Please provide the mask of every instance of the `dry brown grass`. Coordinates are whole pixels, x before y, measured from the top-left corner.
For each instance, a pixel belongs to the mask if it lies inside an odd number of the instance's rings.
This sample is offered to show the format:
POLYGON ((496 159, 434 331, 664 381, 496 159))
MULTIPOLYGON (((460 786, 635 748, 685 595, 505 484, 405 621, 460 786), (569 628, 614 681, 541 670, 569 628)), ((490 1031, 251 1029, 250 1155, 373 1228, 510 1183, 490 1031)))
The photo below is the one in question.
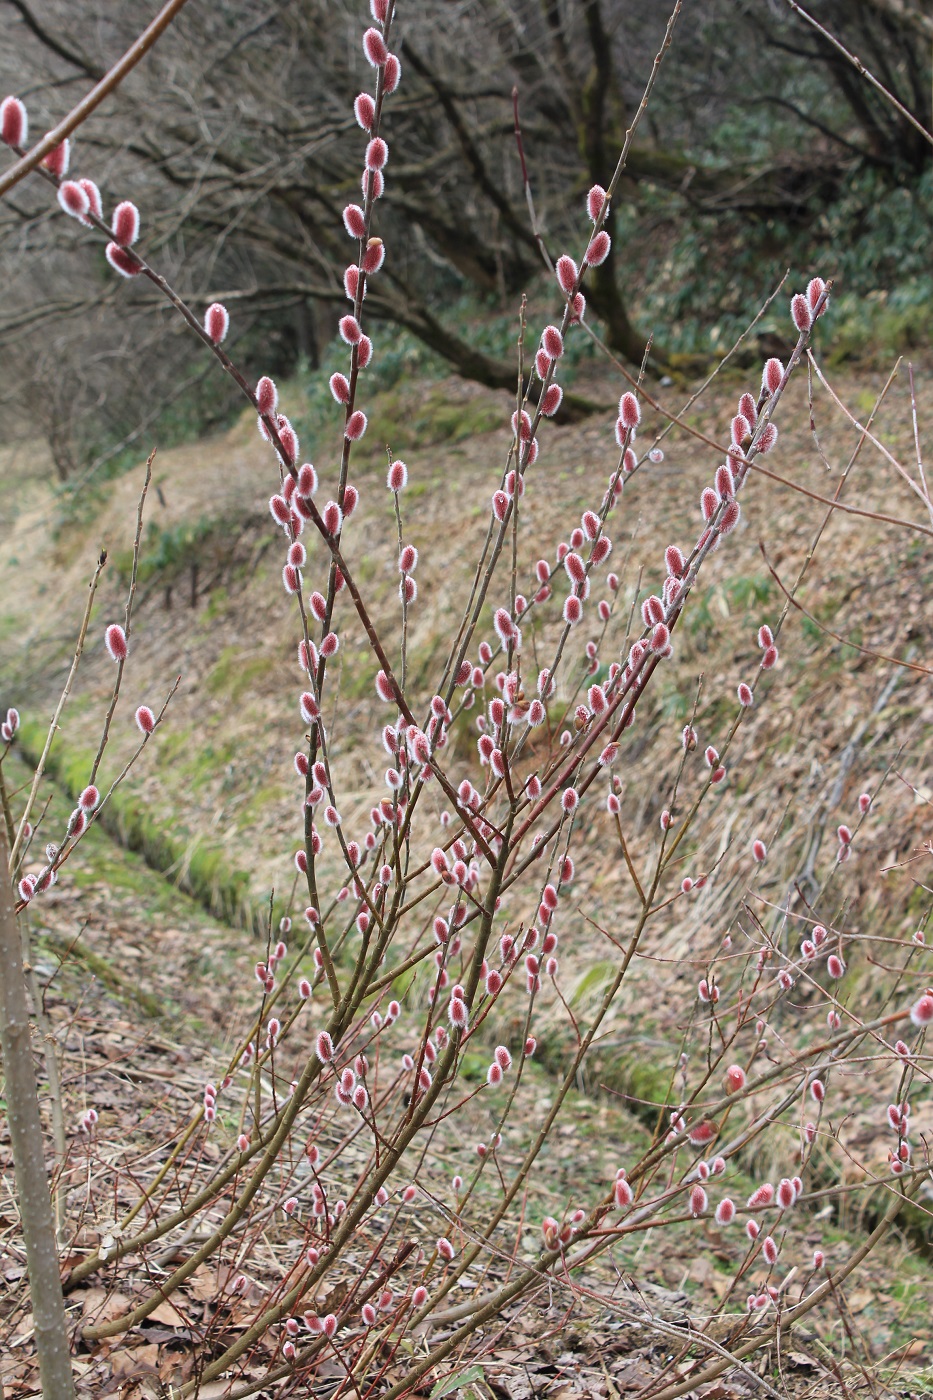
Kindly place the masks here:
MULTIPOLYGON (((871 935, 850 966, 844 997, 866 1017, 880 995, 886 938, 912 933, 929 905, 903 865, 929 836, 933 717, 929 677, 893 667, 838 642, 795 615, 783 637, 781 663, 763 686, 705 820, 683 852, 682 875, 715 871, 703 891, 675 899, 656 919, 606 1023, 584 1088, 625 1087, 637 1098, 665 1084, 695 983, 728 931, 739 959, 754 919, 785 899, 808 864, 817 883, 830 885, 838 926, 871 935), (857 859, 835 869, 835 825, 854 821, 858 792, 877 790, 885 785, 859 837, 857 859), (749 843, 760 834, 770 855, 749 891, 749 843)), ((123 699, 105 772, 117 769, 133 744, 132 709, 159 700, 179 672, 183 679, 165 725, 131 782, 157 821, 194 845, 206 838, 249 875, 256 898, 291 889, 300 804, 291 769, 296 710, 293 621, 281 590, 276 535, 264 505, 274 484, 250 418, 222 437, 158 455, 147 515, 162 532, 199 520, 212 522, 201 579, 216 573, 219 583, 190 609, 183 575, 166 610, 162 578, 142 587, 123 699)), ((797 573, 822 507, 761 476, 744 493, 742 525, 713 559, 677 633, 675 656, 626 737, 621 761, 623 817, 635 864, 644 869, 656 846, 659 814, 678 762, 680 732, 697 694, 701 746, 719 741, 734 711, 735 686, 756 664, 755 630, 778 613, 781 595, 769 581, 760 545, 786 583, 797 573)), ((62 519, 41 460, 8 454, 0 464, 0 487, 18 510, 0 545, 0 581, 7 618, 0 646, 12 701, 31 719, 49 712, 93 562, 102 544, 118 564, 130 541, 141 467, 110 485, 90 527, 62 519)), ((422 550, 408 664, 425 700, 462 603, 466 564, 476 553, 507 450, 508 400, 501 396, 503 431, 407 454, 392 425, 392 451, 407 457, 412 485, 405 497, 406 536, 422 550)), ((838 512, 828 527, 801 599, 814 616, 867 649, 931 663, 933 551, 876 522, 838 512)), ((583 838, 572 906, 561 911, 561 985, 575 1012, 584 1015, 609 974, 635 907, 632 889, 609 836, 608 817, 594 808, 583 838)), ((629 482, 612 530, 626 604, 643 570, 646 589, 659 574, 665 544, 692 540, 700 490, 718 458, 693 440, 669 439, 666 459, 629 482)), ((583 508, 597 503, 615 459, 609 424, 593 421, 548 431, 526 498, 521 578, 569 532, 583 508)), ((361 836, 385 760, 374 729, 385 717, 371 690, 376 664, 347 606, 339 616, 341 673, 328 705, 331 751, 346 831, 361 836)), ((384 636, 398 633, 396 550, 376 403, 364 467, 353 474, 363 499, 346 535, 347 555, 384 636)), ((821 455, 808 428, 805 380, 800 375, 781 410, 781 438, 768 467, 812 491, 830 496, 856 437, 825 400, 815 400, 821 455)), ((72 749, 92 746, 112 671, 100 641, 105 623, 121 617, 124 586, 113 566, 106 573, 77 702, 65 717, 61 742, 72 749)), ((851 1152, 883 1169, 886 1137, 870 1066, 852 1062, 842 1085, 851 1113, 828 1170, 838 1176, 851 1152)), ((145 980, 172 954, 174 931, 159 913, 139 919, 137 953, 105 931, 106 889, 92 892, 101 923, 88 938, 145 980)), ((863 508, 919 518, 914 500, 867 448, 845 498, 863 508)), ((590 1150, 573 1126, 547 1156, 535 1214, 563 1193, 590 1150)), ((720 440, 742 383, 719 380, 690 414, 691 423, 720 440)), ((580 1107, 576 1125, 616 1145, 638 1129, 607 1097, 580 1107)), ((878 421, 890 450, 911 461, 906 382, 900 378, 878 421)), ((539 1021, 553 1068, 574 1034, 561 1002, 546 991, 539 1021)), ((844 375, 841 393, 864 419, 884 380, 868 372, 844 375)), ((652 1266, 654 1282, 675 1289, 695 1276, 676 1249, 652 1266)), ((447 750, 448 771, 459 780, 476 735, 464 717, 447 750)), ((239 985, 252 957, 247 939, 223 968, 223 984, 239 985)), ((864 1308, 876 1307, 901 1245, 890 1246, 864 1308)), ((211 1032, 220 1051, 233 1031, 233 1008, 226 1003, 211 1032)), ((919 372, 921 421, 933 422, 933 392, 919 372)), ((789 1144, 775 1139, 761 1175, 785 1162, 789 1144)), ((472 1119, 442 1151, 468 1153, 472 1119)), ((533 1117, 546 1090, 535 1080, 521 1117, 533 1117)), ((699 784, 699 761, 686 780, 684 803, 699 784)), ((208 987, 204 967, 191 970, 192 988, 208 987)), ((605 1176, 605 1152, 595 1147, 592 1168, 605 1176)), ((343 878, 334 860, 328 870, 335 891, 343 878)), ((815 996, 800 985, 800 1009, 815 996)), ((586 635, 573 640, 579 663, 586 635)))

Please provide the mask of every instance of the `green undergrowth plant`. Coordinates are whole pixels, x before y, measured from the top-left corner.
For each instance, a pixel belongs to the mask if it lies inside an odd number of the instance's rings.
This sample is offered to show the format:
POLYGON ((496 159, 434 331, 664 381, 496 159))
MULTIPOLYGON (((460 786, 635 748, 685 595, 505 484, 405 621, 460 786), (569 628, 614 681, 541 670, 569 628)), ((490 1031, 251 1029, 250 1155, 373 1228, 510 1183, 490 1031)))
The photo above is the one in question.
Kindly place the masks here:
MULTIPOLYGON (((150 867, 164 875, 197 900, 208 912, 256 932, 268 924, 268 902, 262 904, 251 894, 249 873, 231 868, 226 852, 195 834, 183 834, 165 829, 151 813, 145 800, 129 790, 117 788, 99 820, 109 835, 128 850, 140 853, 150 867)), ((46 759, 45 770, 75 802, 87 785, 86 778, 93 765, 94 753, 59 741, 46 759)), ((21 752, 28 762, 37 763, 42 753, 46 733, 36 721, 24 719, 19 730, 21 752)))

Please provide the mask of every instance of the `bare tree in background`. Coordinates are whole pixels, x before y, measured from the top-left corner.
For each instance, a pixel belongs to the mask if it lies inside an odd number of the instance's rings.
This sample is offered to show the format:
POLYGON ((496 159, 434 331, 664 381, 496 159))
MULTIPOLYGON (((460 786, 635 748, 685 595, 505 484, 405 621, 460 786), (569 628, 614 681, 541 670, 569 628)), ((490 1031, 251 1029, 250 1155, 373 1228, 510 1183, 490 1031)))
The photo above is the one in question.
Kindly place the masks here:
MULTIPOLYGON (((238 305, 238 324, 253 327, 264 365, 290 370, 300 353, 314 363, 320 342, 330 338, 342 297, 344 247, 336 214, 355 190, 353 99, 367 80, 347 7, 306 0, 272 9, 256 0, 187 9, 153 61, 157 81, 134 79, 82 131, 81 142, 117 189, 153 210, 154 245, 182 293, 196 301, 208 286, 238 305)), ((546 246, 563 236, 567 193, 606 179, 638 100, 637 78, 655 53, 664 18, 650 0, 477 0, 466 8, 409 19, 399 41, 406 80, 382 217, 394 253, 368 312, 376 320, 403 326, 460 374, 490 386, 512 390, 515 369, 473 341, 444 309, 465 291, 503 304, 533 286, 545 269, 531 224, 512 125, 512 92, 517 91, 537 221, 546 246)), ((658 238, 658 197, 713 216, 739 210, 748 221, 811 221, 811 201, 831 199, 857 163, 909 181, 924 170, 924 140, 829 44, 783 4, 718 0, 686 14, 668 82, 636 142, 607 227, 613 249, 587 288, 608 345, 623 359, 638 363, 651 326, 639 326, 630 309, 643 250, 627 246, 619 218, 654 219, 648 240, 658 238), (736 113, 774 112, 774 138, 723 150, 721 134, 736 113)), ((151 293, 135 291, 124 323, 137 355, 113 358, 107 342, 88 355, 88 321, 114 295, 102 259, 52 219, 30 190, 0 223, 2 271, 11 290, 0 325, 9 356, 3 379, 18 402, 39 413, 36 392, 22 386, 29 362, 49 354, 48 326, 55 319, 54 359, 61 367, 60 406, 41 389, 42 417, 62 477, 88 454, 80 448, 82 420, 98 421, 103 400, 116 438, 132 429, 120 406, 128 399, 127 377, 134 357, 140 363, 138 340, 151 336, 144 372, 154 400, 165 401, 185 382, 192 348, 176 341, 167 355, 152 332, 151 293)), ((139 18, 133 3, 7 0, 8 24, 0 41, 0 76, 6 89, 29 91, 51 125, 76 83, 96 78, 128 41, 139 18)), ((913 3, 844 0, 818 7, 822 17, 856 52, 870 58, 905 107, 923 119, 930 93, 929 19, 913 3)), ((662 334, 652 342, 652 363, 662 369, 669 361, 662 334)), ((587 409, 568 392, 562 412, 587 409)))

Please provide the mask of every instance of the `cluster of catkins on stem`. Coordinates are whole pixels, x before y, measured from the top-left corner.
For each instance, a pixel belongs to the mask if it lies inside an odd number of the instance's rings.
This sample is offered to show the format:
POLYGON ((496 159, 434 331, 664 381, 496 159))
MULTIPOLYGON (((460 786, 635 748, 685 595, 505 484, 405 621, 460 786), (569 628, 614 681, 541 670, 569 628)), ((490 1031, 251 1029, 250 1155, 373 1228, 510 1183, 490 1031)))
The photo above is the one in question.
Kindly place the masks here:
MULTIPOLYGON (((613 550, 606 523, 633 474, 664 459, 657 444, 640 457, 635 446, 642 415, 638 386, 621 394, 613 430, 618 456, 606 488, 548 557, 538 559, 525 591, 489 600, 493 635, 469 657, 483 602, 469 611, 443 680, 417 722, 405 691, 405 663, 394 669, 365 611, 343 555, 344 531, 360 500, 348 477, 352 449, 368 428, 357 394, 374 349, 362 326, 367 284, 383 267, 387 249, 371 231, 390 153, 380 129, 384 100, 399 88, 401 65, 389 48, 393 0, 370 0, 374 25, 363 34, 362 50, 375 75, 375 94, 359 93, 353 111, 366 136, 360 203, 348 203, 341 220, 357 251, 343 277, 350 309, 337 328, 349 351, 348 372, 331 375, 330 392, 345 411, 339 476, 331 498, 320 506, 318 472, 301 458, 298 438, 267 375, 251 389, 220 348, 231 326, 227 310, 217 301, 197 320, 136 251, 140 214, 128 200, 118 204, 107 228, 99 190, 89 179, 69 180, 67 141, 43 162, 65 213, 108 236, 105 256, 122 277, 151 276, 235 378, 257 412, 259 432, 277 454, 279 479, 268 509, 287 539, 281 579, 300 615, 298 714, 306 732, 293 761, 302 792, 303 838, 293 863, 308 885, 303 948, 290 960, 287 939, 297 932, 287 912, 254 971, 262 995, 253 1030, 217 1087, 206 1084, 199 1113, 209 1129, 238 1073, 249 1078, 235 1144, 245 1172, 270 1124, 297 1113, 302 1093, 315 1103, 316 1124, 301 1161, 308 1177, 297 1194, 282 1194, 285 1219, 304 1222, 302 1281, 268 1316, 281 1324, 284 1359, 298 1358, 299 1322, 288 1310, 323 1275, 328 1250, 373 1209, 415 1207, 418 1187, 385 1185, 403 1161, 393 1146, 456 1076, 456 1057, 513 981, 528 998, 514 1046, 496 1045, 476 1094, 514 1085, 536 1047, 532 1018, 544 976, 558 988, 558 918, 576 874, 570 850, 580 806, 594 780, 608 780, 607 809, 621 817, 621 781, 611 772, 638 701, 656 668, 672 656, 676 626, 704 561, 740 522, 739 497, 756 456, 772 451, 778 436, 771 417, 829 291, 818 277, 790 305, 800 339, 790 366, 768 359, 758 394, 743 392, 730 425, 730 446, 701 497, 697 536, 689 550, 669 543, 656 589, 641 604, 642 634, 566 709, 544 773, 534 770, 528 735, 556 715, 558 678, 570 632, 591 616, 600 624, 583 648, 585 679, 595 678, 619 586, 617 574, 606 574, 606 595, 591 606, 592 586, 613 550), (377 656, 376 693, 398 716, 382 728, 386 792, 370 808, 370 829, 359 839, 347 837, 335 790, 322 707, 327 668, 341 647, 334 612, 347 590, 377 656), (381 1044, 405 1013, 380 971, 403 908, 431 897, 438 903, 409 949, 407 967, 433 959, 422 1023, 398 1058, 389 1087, 379 1080, 381 1044), (348 1199, 332 1197, 317 1141, 324 1100, 378 1145, 367 1180, 348 1199), (289 1029, 324 986, 332 994, 327 1027, 312 1031, 313 1054, 280 1103, 274 1088, 289 1029), (524 671, 523 631, 559 590, 557 640, 532 686, 524 671), (478 705, 475 778, 448 779, 443 754, 457 716, 478 705), (420 864, 409 858, 414 808, 433 779, 451 807, 438 815, 436 843, 420 864), (528 868, 535 882, 531 904, 496 940, 491 933, 507 887, 528 868), (358 938, 354 977, 359 999, 346 1017, 333 951, 358 938), (329 894, 320 887, 325 838, 337 842, 343 885, 329 894), (301 537, 311 524, 325 549, 326 576, 309 585, 310 554, 301 537), (259 1069, 272 1075, 273 1104, 247 1120, 264 1092, 259 1069), (314 977, 297 975, 307 950, 313 956, 314 977), (289 1013, 282 999, 294 981, 298 1002, 289 1013), (393 1127, 388 1115, 402 1101, 405 1111, 393 1127)), ((596 185, 585 198, 592 227, 579 265, 567 252, 555 262, 564 315, 541 331, 528 392, 513 414, 510 456, 491 500, 490 534, 478 578, 491 590, 508 531, 517 525, 528 472, 538 461, 541 420, 556 415, 563 397, 556 375, 568 334, 585 317, 584 278, 610 251, 605 222, 611 191, 596 185)), ((766 1284, 747 1298, 752 1313, 777 1300, 780 1221, 799 1202, 827 1091, 825 1069, 802 1068, 800 1084, 817 1111, 802 1129, 796 1174, 758 1185, 746 1203, 745 1234, 769 1270, 766 1284), (773 1211, 764 1237, 758 1217, 773 1211)), ((541 1224, 546 1266, 615 1213, 646 1206, 638 1174, 620 1169, 605 1198, 590 1214, 579 1208, 541 1224)), ((443 1235, 403 1296, 381 1282, 357 1312, 364 1331, 430 1307, 427 1284, 459 1257, 456 1245, 443 1235)), ((733 1224, 739 1209, 728 1195, 711 1207, 707 1186, 726 1172, 731 1149, 689 1165, 650 1207, 686 1206, 688 1219, 733 1224)), ((752 995, 783 995, 825 955, 830 980, 845 975, 841 943, 816 924, 795 958, 785 957, 771 987, 765 977, 773 949, 761 951, 752 995)), ((417 601, 418 549, 403 539, 401 504, 409 469, 395 459, 385 477, 398 526, 401 616, 417 601)), ((82 793, 61 846, 49 846, 47 869, 18 883, 23 903, 53 882, 62 851, 100 814, 102 796, 93 782, 82 793)), ((692 1119, 686 1098, 659 1135, 659 1152, 704 1151, 717 1141, 722 1124, 692 1119)), ((738 684, 736 728, 754 702, 758 681, 778 662, 778 626, 760 625, 758 674, 738 684)), ((910 1160, 908 1103, 890 1105, 891 1171, 902 1175, 910 1160)), ((726 1102, 749 1091, 752 1062, 767 1049, 767 1022, 759 1019, 754 1053, 724 1073, 726 1102)), ((26 108, 14 97, 0 104, 0 139, 21 152, 27 133, 26 108)), ((304 1312, 305 1329, 322 1346, 351 1322, 349 1301, 339 1313, 304 1312)), ((129 610, 126 627, 110 623, 103 642, 120 675, 129 653, 129 610)), ((712 967, 696 989, 713 1022, 720 1016, 720 984, 712 967)), ((479 1173, 500 1149, 506 1109, 488 1140, 474 1143, 479 1173)), ((703 749, 710 787, 726 779, 725 752, 708 743, 703 749)), ((908 1014, 921 1031, 933 1023, 933 992, 924 992, 908 1014)), ((134 711, 144 744, 162 720, 145 704, 134 711)), ((662 842, 677 838, 674 802, 661 813, 662 842)), ((702 741, 690 724, 682 733, 684 763, 702 741)), ((854 833, 840 825, 839 861, 849 856, 854 833)), ((702 876, 682 879, 679 898, 707 884, 702 876)), ((0 733, 10 743, 19 721, 11 709, 0 733)), ((452 1179, 458 1210, 465 1198, 460 1174, 452 1179)), ((766 860, 766 844, 754 839, 753 861, 766 860)), ((80 1124, 88 1135, 98 1119, 90 1108, 80 1124)), ((828 1029, 839 1032, 840 1014, 833 1004, 828 1029)), ((247 1290, 245 1275, 235 1276, 234 1291, 247 1290)))

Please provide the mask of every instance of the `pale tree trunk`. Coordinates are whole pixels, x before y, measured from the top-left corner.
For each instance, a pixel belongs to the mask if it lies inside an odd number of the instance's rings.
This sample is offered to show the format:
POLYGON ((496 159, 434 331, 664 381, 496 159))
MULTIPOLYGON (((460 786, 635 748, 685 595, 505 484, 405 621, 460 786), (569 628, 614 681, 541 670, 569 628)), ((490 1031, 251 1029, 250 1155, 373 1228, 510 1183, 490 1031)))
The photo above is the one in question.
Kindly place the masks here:
POLYGON ((15 1179, 25 1248, 43 1400, 74 1400, 75 1392, 49 1185, 45 1167, 43 1138, 31 1044, 20 934, 16 917, 12 885, 8 874, 10 854, 5 823, 0 819, 0 1040, 5 1078, 8 1122, 13 1151, 15 1179))

